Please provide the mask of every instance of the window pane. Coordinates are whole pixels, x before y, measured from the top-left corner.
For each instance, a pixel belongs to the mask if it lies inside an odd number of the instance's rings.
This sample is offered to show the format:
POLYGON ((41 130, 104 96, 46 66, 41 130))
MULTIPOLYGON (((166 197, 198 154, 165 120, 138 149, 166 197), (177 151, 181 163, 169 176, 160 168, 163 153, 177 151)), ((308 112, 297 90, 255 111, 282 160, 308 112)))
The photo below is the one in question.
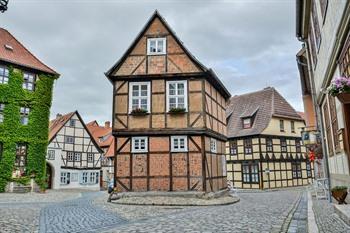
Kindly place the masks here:
POLYGON ((158 40, 157 52, 163 52, 163 40, 158 40))

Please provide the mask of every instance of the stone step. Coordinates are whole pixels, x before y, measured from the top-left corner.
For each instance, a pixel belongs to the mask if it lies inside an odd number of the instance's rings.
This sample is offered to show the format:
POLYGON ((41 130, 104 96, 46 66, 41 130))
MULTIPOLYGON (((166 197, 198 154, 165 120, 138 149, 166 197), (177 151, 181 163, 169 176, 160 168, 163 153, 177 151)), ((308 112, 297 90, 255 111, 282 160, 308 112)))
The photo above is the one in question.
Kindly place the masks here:
POLYGON ((14 186, 13 189, 13 193, 26 193, 31 192, 31 188, 32 190, 31 186, 14 186))

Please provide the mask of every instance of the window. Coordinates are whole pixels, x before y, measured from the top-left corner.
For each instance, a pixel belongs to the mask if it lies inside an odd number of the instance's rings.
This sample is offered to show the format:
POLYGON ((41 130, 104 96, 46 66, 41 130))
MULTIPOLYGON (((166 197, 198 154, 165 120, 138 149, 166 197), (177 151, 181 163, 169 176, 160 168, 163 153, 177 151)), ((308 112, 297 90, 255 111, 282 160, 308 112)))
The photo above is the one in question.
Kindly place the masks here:
POLYGON ((212 153, 216 153, 217 151, 217 143, 216 139, 212 138, 210 140, 210 150, 212 153))
POLYGON ((291 132, 294 133, 295 133, 295 122, 293 121, 291 121, 291 132))
POLYGON ((296 152, 299 153, 301 152, 301 144, 300 140, 296 140, 295 142, 296 148, 296 152))
POLYGON ((321 36, 319 23, 317 15, 317 12, 315 0, 313 0, 312 3, 312 8, 311 13, 314 32, 315 39, 316 43, 316 47, 318 51, 319 50, 321 42, 321 36))
POLYGON ((243 162, 242 165, 242 171, 243 179, 243 183, 259 183, 259 172, 258 163, 256 162, 243 162))
POLYGON ((310 162, 306 162, 306 167, 307 177, 312 177, 311 166, 310 162))
POLYGON ((186 110, 187 112, 187 81, 168 81, 167 84, 167 111, 169 111, 173 109, 181 108, 186 110))
POLYGON ((79 162, 81 161, 81 153, 79 152, 75 152, 74 155, 74 161, 79 162))
POLYGON ((61 172, 61 177, 60 181, 61 179, 61 184, 64 185, 68 185, 70 182, 70 173, 68 172, 61 172))
POLYGON ((30 108, 26 107, 20 107, 20 116, 21 124, 24 125, 28 125, 29 118, 30 108))
POLYGON ((287 144, 286 139, 280 139, 281 147, 281 152, 287 152, 287 144))
POLYGON ((0 84, 7 84, 9 79, 9 71, 6 67, 0 66, 0 84))
POLYGON ((166 38, 149 38, 147 41, 147 54, 150 55, 155 55, 166 54, 166 38))
POLYGON ((252 152, 252 140, 250 139, 244 139, 244 148, 245 154, 251 154, 252 152))
POLYGON ((295 178, 301 178, 302 176, 301 167, 301 163, 299 162, 292 162, 292 177, 295 178))
POLYGON ((269 152, 273 152, 273 140, 271 138, 267 138, 266 141, 266 151, 269 152))
POLYGON ((27 149, 28 149, 26 144, 22 143, 17 143, 16 146, 16 155, 15 166, 21 173, 22 175, 25 171, 25 168, 27 160, 27 149))
POLYGON ((280 132, 284 132, 284 120, 280 120, 280 132))
POLYGON ((350 78, 350 33, 349 33, 343 47, 338 61, 340 69, 340 74, 345 77, 350 78))
POLYGON ((238 140, 234 140, 230 141, 230 154, 232 155, 236 155, 238 154, 237 141, 238 140))
POLYGON ((172 136, 171 139, 171 151, 174 152, 186 152, 188 150, 187 145, 187 136, 172 136))
POLYGON ((6 104, 0 103, 0 123, 3 123, 4 119, 4 113, 5 105, 6 104))
POLYGON ((71 173, 71 182, 78 182, 78 173, 71 173))
POLYGON ((132 152, 134 153, 147 152, 148 150, 148 138, 146 137, 133 137, 132 140, 132 152))
POLYGON ((55 150, 48 150, 48 154, 47 159, 50 160, 55 160, 55 150))
POLYGON ((74 161, 74 152, 67 152, 67 161, 72 162, 74 161))
POLYGON ((76 124, 76 120, 74 119, 70 119, 69 124, 70 127, 75 127, 76 124))
POLYGON ((99 176, 99 172, 91 172, 90 175, 89 183, 92 184, 98 184, 99 176))
POLYGON ((92 163, 94 159, 94 154, 92 153, 88 153, 87 155, 88 159, 87 159, 89 163, 92 163))
POLYGON ((65 143, 70 144, 74 144, 74 137, 72 136, 65 136, 65 143))
POLYGON ((243 121, 243 128, 245 129, 253 127, 251 125, 251 118, 244 118, 243 121))
POLYGON ((82 175, 81 183, 83 184, 87 184, 88 182, 88 177, 89 173, 87 172, 83 172, 82 175))
POLYGON ((36 78, 34 74, 24 72, 23 74, 23 78, 24 78, 22 86, 24 90, 25 89, 31 91, 33 91, 35 87, 35 80, 36 78))
POLYGON ((134 110, 136 110, 141 109, 146 111, 149 112, 150 108, 150 83, 148 82, 132 82, 134 83, 130 83, 129 98, 129 113, 130 113, 134 110))

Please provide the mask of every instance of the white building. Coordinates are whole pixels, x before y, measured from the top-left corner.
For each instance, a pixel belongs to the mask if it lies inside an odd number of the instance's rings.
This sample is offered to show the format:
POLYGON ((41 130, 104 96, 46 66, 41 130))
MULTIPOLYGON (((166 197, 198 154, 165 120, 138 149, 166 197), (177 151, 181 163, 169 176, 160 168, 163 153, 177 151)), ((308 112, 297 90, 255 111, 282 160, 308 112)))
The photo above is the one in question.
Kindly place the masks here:
POLYGON ((100 189, 100 183, 101 159, 103 152, 94 139, 77 111, 63 115, 57 115, 56 119, 52 120, 50 123, 49 142, 47 154, 47 173, 49 177, 49 188, 55 189, 68 188, 79 188, 100 189))

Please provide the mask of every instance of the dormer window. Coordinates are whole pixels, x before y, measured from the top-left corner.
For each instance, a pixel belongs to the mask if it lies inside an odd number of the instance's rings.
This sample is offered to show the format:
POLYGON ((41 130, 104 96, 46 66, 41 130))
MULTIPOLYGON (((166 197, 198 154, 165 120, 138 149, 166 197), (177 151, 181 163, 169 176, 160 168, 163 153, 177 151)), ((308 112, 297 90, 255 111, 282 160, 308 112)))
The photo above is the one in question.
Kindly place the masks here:
POLYGON ((147 55, 157 55, 166 54, 166 38, 149 38, 147 41, 147 55))
POLYGON ((250 118, 244 118, 243 121, 243 128, 246 129, 253 127, 252 126, 252 119, 250 118))

